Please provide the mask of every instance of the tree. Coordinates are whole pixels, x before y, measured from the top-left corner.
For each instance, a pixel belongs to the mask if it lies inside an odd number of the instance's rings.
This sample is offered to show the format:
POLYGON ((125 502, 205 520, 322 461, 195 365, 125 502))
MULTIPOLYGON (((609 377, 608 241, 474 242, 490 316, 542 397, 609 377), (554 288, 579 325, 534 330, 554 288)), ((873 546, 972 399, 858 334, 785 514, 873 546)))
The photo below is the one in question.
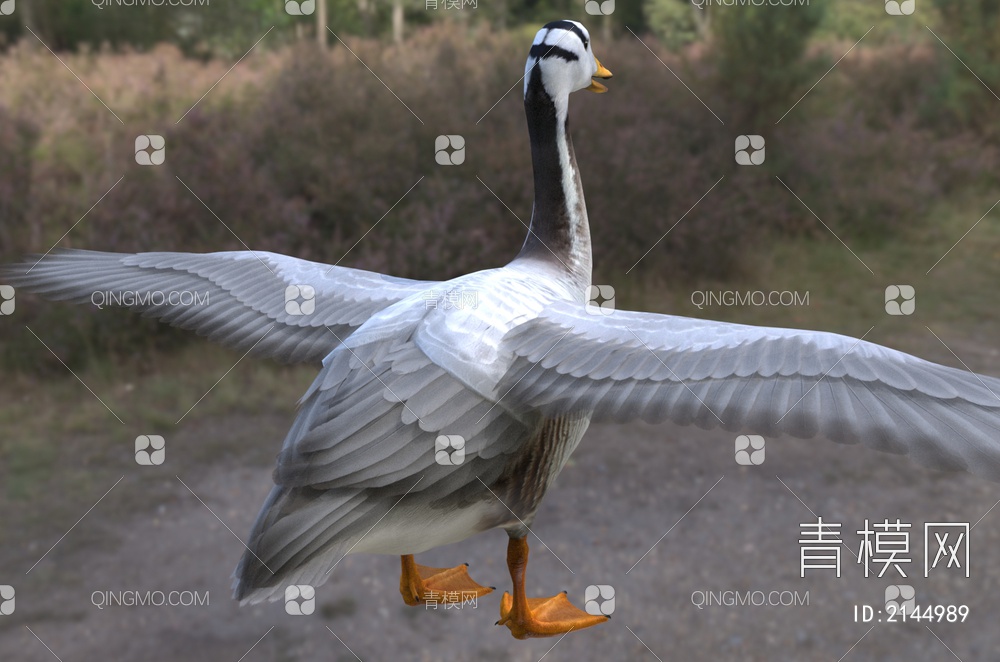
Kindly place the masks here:
POLYGON ((326 0, 317 0, 316 19, 317 17, 316 30, 317 42, 320 50, 326 50, 327 46, 327 36, 328 32, 327 27, 328 23, 327 12, 327 4, 326 0))
POLYGON ((643 7, 649 27, 668 47, 675 49, 699 39, 708 37, 710 11, 708 2, 699 7, 689 0, 644 0, 643 7))
POLYGON ((940 124, 975 130, 1000 141, 1000 130, 997 126, 996 119, 1000 104, 995 95, 1000 93, 1000 4, 995 0, 964 0, 960 3, 943 0, 934 0, 941 17, 940 36, 959 57, 942 54, 944 67, 939 87, 935 92, 934 104, 938 112, 945 115, 949 121, 940 124))
POLYGON ((404 9, 402 0, 392 0, 392 29, 393 39, 397 44, 402 43, 403 39, 404 25, 404 9))
POLYGON ((764 123, 773 124, 818 75, 816 62, 805 57, 806 49, 810 38, 822 20, 824 6, 815 3, 810 5, 716 7, 712 19, 713 56, 716 62, 718 88, 732 103, 732 112, 737 122, 747 126, 759 126, 764 123))

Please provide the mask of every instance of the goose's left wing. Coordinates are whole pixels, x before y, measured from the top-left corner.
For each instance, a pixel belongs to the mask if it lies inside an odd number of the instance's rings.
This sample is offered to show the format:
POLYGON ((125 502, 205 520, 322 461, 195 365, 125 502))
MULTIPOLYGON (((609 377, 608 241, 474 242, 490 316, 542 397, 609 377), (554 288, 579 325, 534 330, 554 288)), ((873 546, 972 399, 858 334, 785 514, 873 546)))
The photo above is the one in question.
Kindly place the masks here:
POLYGON ((549 414, 573 411, 592 411, 594 421, 665 421, 765 435, 787 434, 802 438, 821 436, 843 443, 861 443, 881 451, 908 455, 928 468, 962 470, 1000 481, 1000 380, 939 365, 879 345, 832 333, 750 326, 627 311, 590 315, 583 305, 566 302, 548 306, 540 316, 509 331, 501 346, 514 356, 509 369, 495 389, 505 408, 536 409, 549 414))

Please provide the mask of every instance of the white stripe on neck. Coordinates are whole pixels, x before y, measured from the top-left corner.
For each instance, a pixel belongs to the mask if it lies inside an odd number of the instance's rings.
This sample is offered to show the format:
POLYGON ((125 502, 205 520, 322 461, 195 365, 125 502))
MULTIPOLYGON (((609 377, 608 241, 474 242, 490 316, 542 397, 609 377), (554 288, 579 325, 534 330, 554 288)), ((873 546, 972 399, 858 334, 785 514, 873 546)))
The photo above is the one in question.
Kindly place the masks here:
POLYGON ((568 95, 552 96, 556 111, 556 139, 562 176, 562 186, 570 229, 569 233, 570 247, 569 254, 574 266, 583 266, 584 260, 581 251, 579 232, 581 225, 587 221, 581 216, 583 206, 580 195, 579 175, 570 156, 566 132, 566 123, 568 112, 568 95))

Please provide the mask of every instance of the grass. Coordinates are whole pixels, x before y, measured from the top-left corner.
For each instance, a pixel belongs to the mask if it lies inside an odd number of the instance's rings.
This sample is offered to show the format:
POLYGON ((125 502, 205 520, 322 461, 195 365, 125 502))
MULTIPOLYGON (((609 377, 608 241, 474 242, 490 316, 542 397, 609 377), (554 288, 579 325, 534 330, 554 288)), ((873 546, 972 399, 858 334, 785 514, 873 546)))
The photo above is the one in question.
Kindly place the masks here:
MULTIPOLYGON (((0 504, 7 526, 0 533, 0 545, 30 564, 123 475, 114 498, 101 502, 103 515, 127 519, 136 509, 177 499, 176 473, 189 482, 218 462, 230 462, 234 467, 269 466, 293 417, 296 402, 316 373, 311 367, 288 367, 262 361, 238 361, 241 356, 200 342, 167 355, 152 357, 140 372, 134 364, 102 363, 78 373, 82 383, 68 373, 46 380, 9 373, 0 393, 0 504), (138 468, 133 459, 134 439, 138 434, 160 434, 168 440, 168 467, 138 468), (176 421, 204 395, 178 425, 176 421)), ((111 544, 100 532, 88 538, 75 537, 76 546, 111 544)))
POLYGON ((251 359, 240 361, 240 354, 219 349, 206 343, 194 344, 162 356, 152 357, 153 367, 144 366, 142 375, 135 364, 98 363, 78 374, 80 380, 67 372, 64 377, 44 380, 15 373, 0 390, 5 396, 0 409, 0 426, 16 426, 24 436, 94 434, 107 430, 109 426, 124 424, 131 429, 138 426, 150 429, 172 428, 183 415, 184 422, 195 423, 224 414, 287 412, 306 389, 316 370, 303 366, 290 367, 251 359), (59 416, 38 416, 38 411, 59 412, 59 416), (223 374, 231 368, 232 372, 223 379, 223 374))

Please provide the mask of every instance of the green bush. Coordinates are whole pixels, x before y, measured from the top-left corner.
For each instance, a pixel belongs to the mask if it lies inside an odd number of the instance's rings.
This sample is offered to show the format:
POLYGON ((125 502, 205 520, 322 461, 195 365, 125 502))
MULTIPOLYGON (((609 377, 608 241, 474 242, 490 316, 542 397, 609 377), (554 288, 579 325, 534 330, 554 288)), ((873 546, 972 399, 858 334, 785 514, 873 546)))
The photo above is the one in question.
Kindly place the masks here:
POLYGON ((773 125, 790 107, 821 75, 823 68, 817 60, 806 56, 810 38, 822 20, 825 5, 813 3, 808 5, 770 6, 725 6, 712 8, 712 56, 716 64, 717 87, 729 103, 730 117, 750 125, 773 125))
POLYGON ((644 0, 643 8, 649 28, 670 48, 675 49, 693 42, 703 36, 703 32, 707 29, 709 12, 708 8, 698 8, 688 0, 644 0))
MULTIPOLYGON (((996 95, 1000 93, 1000 4, 995 0, 933 0, 940 17, 940 26, 936 33, 955 54, 957 58, 945 50, 942 54, 943 65, 933 104, 930 108, 932 118, 936 127, 947 133, 970 129, 986 137, 993 143, 1000 142, 1000 121, 997 121, 1000 102, 996 95)), ((944 49, 935 39, 935 46, 944 49)))

